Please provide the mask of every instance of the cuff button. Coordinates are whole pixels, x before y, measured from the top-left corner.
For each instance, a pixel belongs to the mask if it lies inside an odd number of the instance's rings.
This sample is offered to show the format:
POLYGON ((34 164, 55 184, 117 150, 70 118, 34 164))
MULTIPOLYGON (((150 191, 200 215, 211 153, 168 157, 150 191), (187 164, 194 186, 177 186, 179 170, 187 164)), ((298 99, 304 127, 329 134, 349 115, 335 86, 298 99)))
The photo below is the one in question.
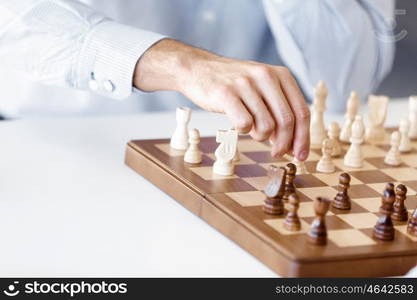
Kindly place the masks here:
POLYGON ((106 91, 110 93, 112 93, 115 89, 115 87, 112 81, 108 80, 107 80, 103 82, 103 86, 106 91))

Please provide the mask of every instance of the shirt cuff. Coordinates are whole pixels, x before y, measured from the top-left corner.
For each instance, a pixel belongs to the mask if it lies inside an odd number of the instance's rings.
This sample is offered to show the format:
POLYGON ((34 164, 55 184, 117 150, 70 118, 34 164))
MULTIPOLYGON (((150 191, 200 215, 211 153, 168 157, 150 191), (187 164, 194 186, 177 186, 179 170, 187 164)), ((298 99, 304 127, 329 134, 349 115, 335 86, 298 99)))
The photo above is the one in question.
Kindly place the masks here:
POLYGON ((89 88, 98 94, 120 100, 128 97, 133 92, 133 76, 137 62, 146 50, 158 41, 166 37, 152 32, 139 29, 114 22, 108 21, 96 25, 87 36, 83 44, 76 69, 75 80, 77 87, 84 89, 89 88))

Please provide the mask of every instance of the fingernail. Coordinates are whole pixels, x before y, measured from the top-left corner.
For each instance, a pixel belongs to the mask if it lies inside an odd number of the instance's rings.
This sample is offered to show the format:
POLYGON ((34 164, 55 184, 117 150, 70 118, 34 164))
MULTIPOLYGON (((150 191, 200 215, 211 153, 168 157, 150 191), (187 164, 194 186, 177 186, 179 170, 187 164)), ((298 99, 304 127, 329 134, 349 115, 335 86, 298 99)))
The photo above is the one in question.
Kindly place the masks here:
POLYGON ((303 161, 307 159, 308 157, 308 151, 305 150, 303 151, 299 154, 299 160, 303 161))

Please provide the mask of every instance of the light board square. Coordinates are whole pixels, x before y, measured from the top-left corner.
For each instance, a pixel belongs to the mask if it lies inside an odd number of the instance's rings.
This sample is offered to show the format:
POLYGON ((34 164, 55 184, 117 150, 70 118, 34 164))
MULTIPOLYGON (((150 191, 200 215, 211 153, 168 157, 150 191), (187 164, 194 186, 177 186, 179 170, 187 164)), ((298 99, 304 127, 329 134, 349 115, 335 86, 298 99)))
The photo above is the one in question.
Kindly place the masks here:
POLYGON ((342 247, 369 246, 378 244, 372 239, 365 234, 355 229, 343 229, 339 230, 328 230, 328 239, 335 243, 337 246, 342 247))
POLYGON ((344 159, 342 158, 339 159, 334 159, 333 162, 335 165, 337 167, 342 170, 346 172, 355 171, 372 170, 376 170, 377 168, 364 160, 363 165, 361 168, 354 168, 348 167, 344 165, 344 159))
POLYGON ((265 198, 265 194, 260 191, 249 191, 247 192, 238 192, 226 193, 226 195, 243 206, 256 206, 263 205, 264 203, 265 198))
POLYGON ((266 151, 270 151, 271 149, 271 147, 264 144, 264 143, 253 141, 255 140, 249 139, 240 139, 238 142, 238 148, 240 152, 247 152, 266 151))
POLYGON ((352 201, 356 203, 370 212, 378 212, 381 205, 381 198, 379 197, 374 197, 370 198, 364 198, 352 199, 352 201))
POLYGON ((263 177, 255 177, 241 178, 256 189, 261 191, 264 190, 269 180, 270 179, 266 176, 261 176, 263 177))
MULTIPOLYGON (((299 204, 299 208, 297 213, 300 218, 309 217, 315 217, 315 214, 312 201, 308 201, 310 202, 300 202, 299 204)), ((330 215, 334 215, 334 213, 329 210, 326 216, 330 215)))
POLYGON ((405 154, 401 155, 401 160, 406 164, 409 166, 413 167, 417 167, 417 154, 405 154))
POLYGON ((353 227, 358 229, 367 228, 373 228, 377 222, 378 218, 375 214, 371 213, 353 213, 351 214, 344 214, 338 215, 336 216, 340 218, 344 221, 349 224, 353 227))
POLYGON ((318 197, 324 197, 329 199, 329 200, 333 199, 336 195, 337 194, 337 190, 332 187, 326 186, 322 187, 306 188, 298 188, 298 192, 302 193, 306 196, 312 200, 316 199, 318 197))
MULTIPOLYGON (((344 172, 337 172, 329 174, 319 173, 313 173, 313 175, 330 186, 337 186, 339 183, 339 176, 344 172)), ((351 180, 350 184, 352 185, 357 184, 362 184, 363 182, 356 178, 352 177, 351 176, 351 180)))
POLYGON ((390 168, 386 169, 382 169, 381 171, 385 173, 389 176, 393 178, 397 181, 402 181, 413 180, 417 179, 417 169, 413 168, 390 168))

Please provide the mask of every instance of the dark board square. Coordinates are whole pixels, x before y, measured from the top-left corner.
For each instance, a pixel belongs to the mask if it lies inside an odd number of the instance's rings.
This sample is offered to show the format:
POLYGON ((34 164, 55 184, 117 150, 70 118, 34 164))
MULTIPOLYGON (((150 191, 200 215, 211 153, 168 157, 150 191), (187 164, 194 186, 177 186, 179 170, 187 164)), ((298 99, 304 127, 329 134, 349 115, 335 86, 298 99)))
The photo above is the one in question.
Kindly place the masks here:
POLYGON ((301 175, 297 175, 294 181, 296 188, 304 188, 317 187, 321 187, 326 186, 326 183, 323 182, 313 175, 311 174, 305 174, 301 175))
POLYGON ((267 170, 264 168, 256 164, 251 164, 247 165, 236 165, 235 168, 235 174, 240 177, 242 178, 249 177, 256 177, 267 176, 267 170))
MULTIPOLYGON (((381 195, 379 193, 367 185, 365 184, 357 184, 355 185, 351 185, 348 190, 348 193, 351 199, 364 198, 380 197, 379 196, 381 195)), ((334 186, 335 189, 337 189, 337 186, 334 186)))
POLYGON ((270 151, 252 151, 250 152, 242 152, 244 155, 248 157, 254 161, 258 163, 278 162, 289 162, 287 159, 283 158, 276 158, 272 157, 270 151))
POLYGON ((349 210, 343 210, 335 208, 332 206, 331 205, 330 211, 337 215, 345 214, 360 213, 364 213, 369 212, 368 210, 364 208, 352 201, 351 202, 351 209, 349 210))
MULTIPOLYGON (((325 217, 325 221, 327 229, 327 230, 331 230, 348 229, 352 229, 353 227, 335 215, 328 215, 325 217)), ((315 218, 316 217, 305 217, 301 219, 305 220, 308 224, 311 224, 315 218)))
POLYGON ((395 182, 395 179, 378 170, 368 170, 366 171, 355 171, 350 173, 351 176, 353 176, 358 179, 364 183, 368 184, 373 183, 382 183, 395 182))

